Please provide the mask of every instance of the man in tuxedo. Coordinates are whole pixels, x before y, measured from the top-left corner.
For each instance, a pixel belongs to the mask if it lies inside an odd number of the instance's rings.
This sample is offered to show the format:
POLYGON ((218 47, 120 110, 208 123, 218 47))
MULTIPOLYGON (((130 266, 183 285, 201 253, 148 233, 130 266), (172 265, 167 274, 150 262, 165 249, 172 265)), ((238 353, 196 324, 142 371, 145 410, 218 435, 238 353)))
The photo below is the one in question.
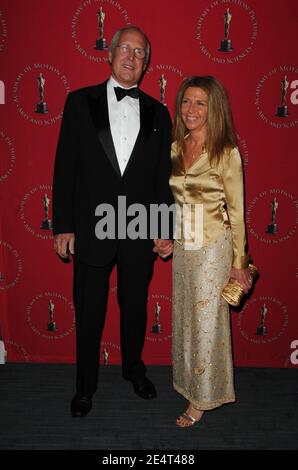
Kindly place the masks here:
POLYGON ((117 265, 117 296, 120 309, 120 323, 122 366, 122 376, 131 382, 137 395, 145 399, 157 397, 153 383, 146 377, 146 368, 141 358, 146 331, 148 287, 153 273, 153 264, 157 253, 162 257, 169 256, 172 241, 160 237, 152 241, 149 236, 132 239, 120 236, 99 239, 95 229, 99 219, 96 210, 99 205, 108 204, 115 210, 116 232, 122 215, 118 208, 119 196, 125 197, 126 205, 141 204, 149 211, 150 204, 173 204, 173 198, 168 184, 171 168, 170 156, 171 134, 171 120, 166 107, 140 90, 137 86, 148 63, 150 52, 150 44, 144 32, 137 27, 128 26, 116 32, 111 42, 109 57, 111 77, 100 85, 83 88, 69 94, 65 105, 56 156, 53 185, 53 230, 55 238, 55 250, 60 257, 67 258, 72 253, 74 262, 74 300, 76 316, 77 362, 76 393, 71 403, 71 412, 74 417, 84 417, 92 408, 92 397, 97 387, 100 342, 105 320, 109 286, 109 278, 113 267, 117 265))

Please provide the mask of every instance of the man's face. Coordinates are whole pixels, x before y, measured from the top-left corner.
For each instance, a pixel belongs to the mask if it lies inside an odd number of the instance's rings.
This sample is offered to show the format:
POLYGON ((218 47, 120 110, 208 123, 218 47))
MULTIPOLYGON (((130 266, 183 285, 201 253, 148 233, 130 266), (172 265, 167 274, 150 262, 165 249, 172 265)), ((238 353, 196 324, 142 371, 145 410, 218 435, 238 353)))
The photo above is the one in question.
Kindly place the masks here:
POLYGON ((121 86, 128 88, 137 84, 145 68, 145 58, 137 58, 134 49, 136 48, 145 50, 146 45, 143 36, 137 31, 133 30, 129 30, 122 33, 117 46, 126 45, 128 50, 124 53, 119 47, 116 47, 113 52, 109 52, 109 59, 111 63, 112 75, 121 86))

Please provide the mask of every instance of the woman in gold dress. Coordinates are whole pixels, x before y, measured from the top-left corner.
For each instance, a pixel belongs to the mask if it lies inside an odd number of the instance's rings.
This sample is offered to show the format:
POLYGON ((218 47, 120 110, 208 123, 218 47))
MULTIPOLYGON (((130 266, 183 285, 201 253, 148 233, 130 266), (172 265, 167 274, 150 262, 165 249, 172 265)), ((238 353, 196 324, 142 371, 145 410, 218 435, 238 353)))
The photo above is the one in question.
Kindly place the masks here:
POLYGON ((188 427, 200 420, 205 410, 210 410, 227 403, 235 401, 229 308, 221 293, 230 277, 237 279, 247 292, 251 288, 252 277, 248 268, 244 214, 242 162, 237 146, 228 100, 222 85, 212 76, 187 78, 182 84, 177 96, 174 126, 174 142, 172 146, 172 158, 173 168, 170 183, 179 212, 173 251, 173 383, 175 390, 189 401, 186 411, 175 421, 179 427, 188 427))

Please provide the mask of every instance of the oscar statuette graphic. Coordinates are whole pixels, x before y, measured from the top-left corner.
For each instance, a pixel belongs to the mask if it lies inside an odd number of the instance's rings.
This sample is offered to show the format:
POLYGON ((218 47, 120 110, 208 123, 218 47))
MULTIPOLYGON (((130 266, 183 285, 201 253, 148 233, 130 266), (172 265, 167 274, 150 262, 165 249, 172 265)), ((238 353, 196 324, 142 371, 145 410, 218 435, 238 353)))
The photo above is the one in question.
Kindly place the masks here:
POLYGON ((271 225, 270 223, 267 227, 266 233, 275 234, 278 232, 278 227, 276 223, 276 214, 278 206, 278 203, 276 198, 275 196, 271 203, 271 225))
POLYGON ((47 330, 50 331, 55 331, 57 330, 57 326, 55 321, 54 320, 54 304, 51 299, 48 304, 48 307, 50 320, 47 326, 47 330))
POLYGON ((158 81, 158 82, 160 86, 160 102, 165 106, 167 106, 165 102, 164 103, 165 94, 165 90, 167 82, 167 81, 164 76, 164 74, 162 74, 158 81))
POLYGON ((37 77, 39 94, 40 101, 37 103, 36 108, 36 113, 43 114, 49 113, 48 112, 48 110, 46 102, 44 100, 44 93, 45 83, 45 79, 42 74, 43 73, 40 73, 38 79, 37 77))
POLYGON ((261 308, 261 319, 259 327, 257 329, 257 333, 255 333, 259 336, 266 336, 267 334, 267 329, 265 325, 264 326, 266 315, 268 311, 265 304, 263 304, 261 308))
POLYGON ((39 228, 46 230, 52 230, 52 224, 50 219, 48 218, 49 214, 49 210, 50 200, 47 195, 48 194, 44 194, 44 196, 42 200, 43 204, 44 214, 44 219, 42 220, 41 227, 39 228))
POLYGON ((108 358, 109 354, 106 349, 105 347, 102 354, 103 354, 103 363, 104 365, 108 365, 108 358))
POLYGON ((230 25, 232 17, 232 15, 229 10, 229 8, 225 11, 224 16, 224 38, 225 39, 221 40, 221 45, 219 49, 218 50, 222 52, 230 52, 233 50, 232 45, 232 43, 230 39, 228 39, 230 29, 230 25))
POLYGON ((160 333, 161 331, 161 326, 159 323, 160 312, 161 308, 158 302, 156 302, 155 307, 155 320, 154 324, 151 329, 151 333, 160 333))
POLYGON ((106 41, 107 40, 103 37, 104 33, 104 26, 105 14, 101 6, 100 9, 97 14, 98 20, 99 36, 97 40, 96 38, 96 44, 95 49, 98 50, 104 50, 108 49, 106 41))
POLYGON ((287 117, 288 115, 288 108, 286 104, 285 105, 286 101, 287 89, 288 89, 289 83, 287 80, 287 76, 285 76, 283 80, 281 82, 281 102, 280 106, 278 106, 277 112, 275 115, 279 117, 287 117))

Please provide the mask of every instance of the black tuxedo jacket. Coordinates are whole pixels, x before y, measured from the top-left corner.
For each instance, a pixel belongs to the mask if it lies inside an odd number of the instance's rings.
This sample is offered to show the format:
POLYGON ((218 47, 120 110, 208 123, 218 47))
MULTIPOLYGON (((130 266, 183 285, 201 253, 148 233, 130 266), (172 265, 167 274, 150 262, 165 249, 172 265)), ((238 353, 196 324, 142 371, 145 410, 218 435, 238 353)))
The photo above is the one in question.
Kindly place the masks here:
POLYGON ((75 236, 75 254, 78 259, 90 265, 101 266, 108 264, 118 253, 126 263, 134 263, 152 255, 153 241, 149 239, 122 240, 114 239, 99 240, 95 233, 95 227, 100 218, 94 214, 98 205, 104 203, 113 206, 117 221, 118 213, 118 196, 126 196, 126 205, 140 203, 149 209, 149 205, 165 203, 170 206, 174 201, 169 185, 169 178, 171 170, 170 150, 171 140, 171 121, 167 109, 160 103, 140 90, 140 131, 123 175, 121 176, 111 134, 108 113, 106 81, 100 85, 80 89, 69 94, 66 100, 56 155, 53 184, 53 234, 74 232, 75 236))

